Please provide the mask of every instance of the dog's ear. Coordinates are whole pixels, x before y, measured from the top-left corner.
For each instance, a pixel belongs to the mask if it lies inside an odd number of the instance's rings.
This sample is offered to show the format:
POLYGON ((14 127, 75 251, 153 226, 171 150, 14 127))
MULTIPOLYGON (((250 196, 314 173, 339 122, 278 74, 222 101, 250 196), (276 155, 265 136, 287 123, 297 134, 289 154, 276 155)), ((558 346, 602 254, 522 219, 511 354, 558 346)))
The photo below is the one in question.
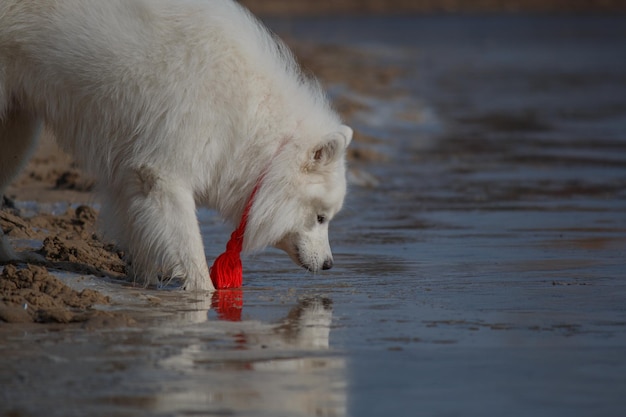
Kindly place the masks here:
POLYGON ((339 159, 345 153, 345 149, 351 141, 353 133, 352 129, 348 126, 342 125, 339 131, 331 133, 325 136, 323 141, 311 150, 309 156, 308 160, 304 168, 308 171, 318 167, 329 165, 339 159))
POLYGON ((310 165, 317 166, 327 165, 335 161, 341 154, 344 148, 343 145, 344 140, 340 135, 332 134, 325 137, 325 140, 311 150, 310 165))
POLYGON ((345 125, 341 125, 338 133, 342 136, 343 136, 345 144, 343 145, 346 147, 349 145, 352 139, 353 135, 353 131, 349 126, 345 125))

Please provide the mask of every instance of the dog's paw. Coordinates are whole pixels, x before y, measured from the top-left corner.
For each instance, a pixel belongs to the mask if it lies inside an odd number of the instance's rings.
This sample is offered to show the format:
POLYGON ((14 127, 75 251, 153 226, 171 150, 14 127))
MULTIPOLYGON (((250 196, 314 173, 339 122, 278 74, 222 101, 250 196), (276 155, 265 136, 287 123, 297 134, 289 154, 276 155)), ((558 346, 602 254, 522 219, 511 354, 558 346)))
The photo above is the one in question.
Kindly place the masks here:
POLYGON ((214 285, 209 277, 197 279, 194 279, 189 277, 185 281, 182 287, 183 290, 188 291, 198 292, 207 291, 214 291, 215 289, 214 285))

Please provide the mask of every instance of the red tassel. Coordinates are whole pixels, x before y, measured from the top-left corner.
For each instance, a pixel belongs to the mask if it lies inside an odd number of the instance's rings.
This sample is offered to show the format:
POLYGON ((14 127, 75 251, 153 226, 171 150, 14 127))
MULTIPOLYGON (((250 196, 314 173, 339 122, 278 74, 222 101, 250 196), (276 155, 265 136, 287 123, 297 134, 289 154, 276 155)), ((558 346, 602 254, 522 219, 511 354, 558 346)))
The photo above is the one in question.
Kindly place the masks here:
POLYGON ((263 178, 262 174, 257 181, 253 190, 247 201, 239 226, 232 234, 226 246, 226 251, 216 258, 213 265, 210 269, 210 276, 214 286, 216 289, 241 288, 243 281, 243 274, 242 263, 240 257, 243 245, 243 240, 250 210, 252 206, 255 194, 260 187, 263 178))
POLYGON ((242 249, 242 238, 238 236, 239 228, 232 233, 225 252, 218 256, 210 270, 211 279, 216 289, 240 288, 242 286, 243 274, 242 263, 240 257, 240 253, 242 249))

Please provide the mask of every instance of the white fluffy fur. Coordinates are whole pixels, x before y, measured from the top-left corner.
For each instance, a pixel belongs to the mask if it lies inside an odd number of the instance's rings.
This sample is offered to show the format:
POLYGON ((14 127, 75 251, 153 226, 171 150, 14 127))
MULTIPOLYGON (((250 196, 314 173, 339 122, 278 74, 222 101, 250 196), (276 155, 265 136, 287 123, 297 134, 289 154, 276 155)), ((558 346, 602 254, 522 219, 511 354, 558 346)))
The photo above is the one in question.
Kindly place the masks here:
MULTIPOLYGON (((245 250, 257 250, 271 244, 283 248, 299 264, 315 272, 333 263, 327 236, 328 222, 341 207, 345 193, 344 152, 353 132, 340 121, 317 84, 303 77, 290 52, 245 10, 231 0, 1 0, 0 5, 0 194, 19 170, 35 145, 43 122, 54 132, 57 139, 99 183, 102 191, 104 230, 129 252, 134 273, 148 284, 160 278, 179 277, 185 279, 185 288, 195 290, 212 289, 195 211, 197 203, 214 208, 234 224, 238 224, 245 202, 261 172, 268 170, 254 204, 244 240, 245 250)), ((0 261, 16 257, 0 230, 0 261)))

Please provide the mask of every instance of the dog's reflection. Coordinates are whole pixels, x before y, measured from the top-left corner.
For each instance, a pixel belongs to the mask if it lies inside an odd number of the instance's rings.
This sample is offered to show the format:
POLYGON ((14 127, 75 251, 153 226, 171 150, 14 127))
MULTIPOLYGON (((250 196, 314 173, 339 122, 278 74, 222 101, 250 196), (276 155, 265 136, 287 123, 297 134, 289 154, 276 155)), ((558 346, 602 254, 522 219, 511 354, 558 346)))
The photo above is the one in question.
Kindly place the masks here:
POLYGON ((159 362, 165 367, 189 377, 177 382, 177 390, 169 390, 158 398, 158 411, 173 412, 181 409, 201 413, 227 409, 236 414, 254 412, 265 415, 291 415, 341 416, 346 414, 346 390, 345 359, 329 351, 329 341, 332 319, 333 305, 329 298, 317 296, 301 298, 279 323, 271 324, 251 320, 229 323, 241 317, 241 293, 231 292, 225 297, 211 299, 210 304, 220 320, 207 322, 207 310, 196 317, 196 323, 205 322, 202 326, 221 328, 221 335, 213 338, 204 337, 209 343, 193 343, 159 362))
POLYGON ((329 342, 330 328, 332 320, 332 302, 329 298, 323 297, 308 297, 300 300, 296 306, 289 312, 282 325, 276 328, 278 334, 282 336, 289 344, 296 346, 308 348, 329 348, 329 342))

